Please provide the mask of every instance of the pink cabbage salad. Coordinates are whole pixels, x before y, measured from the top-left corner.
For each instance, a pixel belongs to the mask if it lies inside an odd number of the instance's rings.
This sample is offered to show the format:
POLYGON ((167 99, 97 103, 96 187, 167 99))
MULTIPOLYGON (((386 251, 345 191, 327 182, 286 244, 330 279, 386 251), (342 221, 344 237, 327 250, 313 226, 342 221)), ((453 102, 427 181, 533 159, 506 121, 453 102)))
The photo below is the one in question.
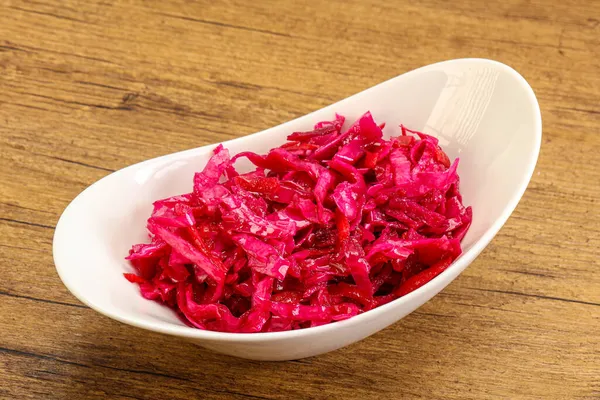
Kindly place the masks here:
POLYGON ((342 129, 345 118, 337 114, 334 121, 318 122, 311 131, 291 133, 287 142, 263 155, 245 152, 233 156, 220 144, 203 170, 194 175, 193 192, 157 201, 147 224, 151 243, 134 245, 127 257, 137 274, 126 273, 124 277, 138 285, 144 298, 162 303, 177 312, 188 325, 207 330, 244 333, 281 331, 313 327, 352 317, 403 296, 431 280, 449 266, 461 253, 460 243, 472 221, 472 210, 462 204, 457 173, 458 159, 452 163, 433 137, 401 127, 401 136, 383 139, 382 130, 368 112, 346 130, 342 129), (234 169, 235 161, 243 156, 257 167, 254 171, 241 174, 234 169))

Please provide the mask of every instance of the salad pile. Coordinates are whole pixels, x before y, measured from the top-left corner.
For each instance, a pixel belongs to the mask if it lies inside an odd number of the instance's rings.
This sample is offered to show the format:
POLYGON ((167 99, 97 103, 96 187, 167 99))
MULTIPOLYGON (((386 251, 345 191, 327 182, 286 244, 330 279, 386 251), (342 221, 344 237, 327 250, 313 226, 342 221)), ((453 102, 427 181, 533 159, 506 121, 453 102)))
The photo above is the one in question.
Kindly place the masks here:
POLYGON ((462 203, 457 172, 458 159, 452 163, 433 137, 401 126, 399 136, 384 140, 381 128, 368 112, 344 130, 344 117, 337 115, 333 121, 319 122, 311 131, 290 133, 286 143, 263 154, 244 152, 231 157, 227 149, 219 145, 203 170, 194 175, 193 192, 157 201, 147 224, 151 243, 133 245, 127 258, 136 272, 124 274, 128 280, 138 284, 144 298, 157 301, 175 310, 187 324, 201 329, 239 333, 282 331, 317 326, 352 317, 403 296, 431 280, 449 266, 461 253, 460 243, 471 223, 473 211, 462 203), (256 167, 252 172, 238 173, 234 166, 238 158, 246 158, 256 167))

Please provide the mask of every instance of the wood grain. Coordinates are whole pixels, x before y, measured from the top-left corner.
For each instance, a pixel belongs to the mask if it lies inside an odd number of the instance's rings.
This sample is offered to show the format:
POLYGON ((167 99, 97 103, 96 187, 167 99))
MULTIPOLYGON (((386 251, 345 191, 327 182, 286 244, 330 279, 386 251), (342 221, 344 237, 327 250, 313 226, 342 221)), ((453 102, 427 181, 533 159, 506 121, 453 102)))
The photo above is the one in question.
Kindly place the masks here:
POLYGON ((7 399, 288 399, 376 399, 380 398, 509 399, 600 399, 600 156, 600 2, 583 0, 374 2, 353 0, 328 2, 264 1, 22 1, 0 0, 0 397, 7 399), (522 73, 535 89, 543 112, 544 135, 540 161, 528 190, 511 219, 481 256, 445 291, 407 318, 360 343, 326 355, 296 362, 268 363, 245 361, 214 354, 178 339, 136 329, 108 319, 77 302, 62 285, 54 269, 51 251, 53 229, 62 210, 87 185, 115 170, 144 159, 252 133, 312 111, 408 70, 436 61, 462 57, 489 57, 507 63, 522 73))

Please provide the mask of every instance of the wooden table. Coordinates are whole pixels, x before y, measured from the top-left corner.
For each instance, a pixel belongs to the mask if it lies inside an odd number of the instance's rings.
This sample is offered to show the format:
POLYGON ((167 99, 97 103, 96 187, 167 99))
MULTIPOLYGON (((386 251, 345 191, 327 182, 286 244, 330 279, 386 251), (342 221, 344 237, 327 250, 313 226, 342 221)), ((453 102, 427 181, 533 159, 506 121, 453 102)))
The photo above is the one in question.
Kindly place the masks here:
POLYGON ((2 1, 0 7, 0 397, 4 399, 257 399, 502 398, 559 399, 600 398, 600 71, 600 2, 585 0, 519 1, 435 0, 395 2, 333 1, 322 4, 291 1, 93 1, 2 1), (531 184, 515 213, 484 253, 447 289, 409 317, 360 343, 326 355, 296 362, 272 363, 245 361, 215 354, 178 339, 141 330, 115 322, 80 304, 63 286, 54 269, 51 246, 54 227, 64 207, 86 186, 115 170, 152 157, 249 134, 315 110, 382 81, 425 64, 458 57, 487 57, 507 63, 521 72, 535 89, 543 112, 544 134, 541 155, 531 184))

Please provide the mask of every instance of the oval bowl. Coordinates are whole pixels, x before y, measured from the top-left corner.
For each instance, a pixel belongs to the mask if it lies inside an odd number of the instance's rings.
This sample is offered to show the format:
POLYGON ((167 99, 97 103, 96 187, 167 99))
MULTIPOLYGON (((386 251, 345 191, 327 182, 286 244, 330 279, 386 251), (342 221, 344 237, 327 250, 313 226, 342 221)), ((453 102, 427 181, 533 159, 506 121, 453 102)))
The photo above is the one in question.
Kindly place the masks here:
POLYGON ((281 125, 223 143, 233 153, 249 150, 262 153, 284 142, 290 132, 311 129, 314 123, 332 118, 336 112, 353 121, 369 109, 377 122, 386 122, 385 135, 399 134, 398 124, 436 136, 451 159, 460 157, 459 172, 464 203, 473 207, 473 223, 463 242, 463 254, 439 276, 420 288, 392 302, 344 321, 296 331, 245 334, 205 331, 185 326, 170 309, 142 298, 137 287, 123 278, 123 272, 133 272, 125 257, 131 245, 147 241, 146 224, 154 200, 190 191, 194 172, 201 170, 215 147, 211 145, 172 154, 142 162, 115 172, 88 187, 68 205, 58 222, 54 236, 53 251, 57 271, 67 288, 82 302, 104 315, 132 326, 181 337, 218 352, 255 360, 291 360, 322 354, 356 342, 394 323, 413 311, 437 294, 463 271, 489 243, 509 217, 524 193, 535 167, 541 142, 541 116, 539 106, 532 89, 521 75, 503 63, 482 59, 457 59, 430 65, 401 75, 322 109, 281 125))

